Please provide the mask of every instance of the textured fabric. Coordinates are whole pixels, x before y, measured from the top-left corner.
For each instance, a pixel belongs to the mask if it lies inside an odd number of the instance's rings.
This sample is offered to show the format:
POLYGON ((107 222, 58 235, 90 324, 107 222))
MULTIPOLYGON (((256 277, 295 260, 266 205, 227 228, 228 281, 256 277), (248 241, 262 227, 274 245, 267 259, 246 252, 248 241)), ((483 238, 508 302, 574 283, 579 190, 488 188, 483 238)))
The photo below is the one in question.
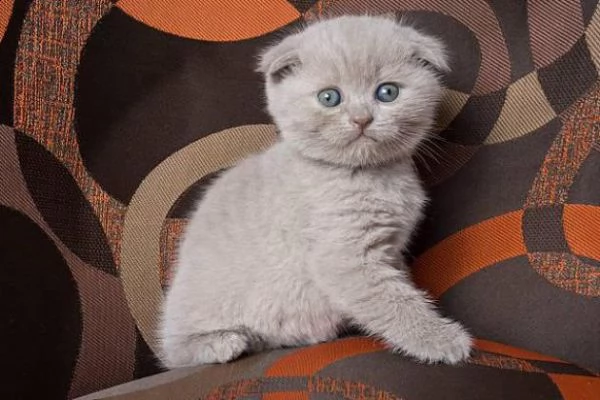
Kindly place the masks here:
POLYGON ((193 201, 219 172, 249 153, 266 148, 277 134, 264 110, 261 79, 253 70, 257 51, 304 21, 324 14, 397 12, 419 28, 447 39, 453 71, 444 78, 449 88, 440 112, 438 139, 418 163, 433 199, 410 252, 416 281, 438 298, 444 311, 460 319, 479 338, 478 351, 470 363, 457 367, 419 365, 366 339, 348 339, 309 348, 269 352, 226 365, 171 372, 113 390, 122 398, 365 399, 496 398, 599 399, 600 343, 600 154, 600 10, 596 0, 321 0, 143 0, 0 0, 0 314, 7 325, 0 330, 1 354, 6 364, 0 398, 72 398, 160 372, 155 359, 157 312, 171 274, 175 250, 193 201))
POLYGON ((294 351, 277 351, 240 360, 236 368, 225 366, 202 367, 172 372, 84 397, 80 400, 99 399, 132 400, 155 398, 199 399, 317 399, 384 400, 445 398, 452 399, 595 399, 600 390, 600 379, 578 368, 552 358, 486 341, 478 341, 479 350, 468 363, 458 368, 443 365, 433 366, 420 365, 382 350, 382 346, 368 339, 345 339, 294 351))

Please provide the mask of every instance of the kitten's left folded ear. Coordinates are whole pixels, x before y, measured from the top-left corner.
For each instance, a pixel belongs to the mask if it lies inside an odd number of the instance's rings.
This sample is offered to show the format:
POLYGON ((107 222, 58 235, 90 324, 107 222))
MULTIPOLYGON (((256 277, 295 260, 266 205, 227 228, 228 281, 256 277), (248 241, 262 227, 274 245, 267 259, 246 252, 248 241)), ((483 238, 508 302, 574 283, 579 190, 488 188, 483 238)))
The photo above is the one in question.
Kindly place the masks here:
POLYGON ((279 43, 267 49, 260 56, 257 71, 263 73, 267 79, 271 79, 274 83, 278 83, 288 75, 294 72, 301 64, 298 52, 298 38, 294 35, 286 38, 279 43))
POLYGON ((447 52, 445 46, 442 41, 434 37, 423 34, 415 29, 409 28, 411 29, 410 40, 413 47, 413 56, 419 60, 429 64, 441 72, 449 72, 450 70, 449 62, 447 52))

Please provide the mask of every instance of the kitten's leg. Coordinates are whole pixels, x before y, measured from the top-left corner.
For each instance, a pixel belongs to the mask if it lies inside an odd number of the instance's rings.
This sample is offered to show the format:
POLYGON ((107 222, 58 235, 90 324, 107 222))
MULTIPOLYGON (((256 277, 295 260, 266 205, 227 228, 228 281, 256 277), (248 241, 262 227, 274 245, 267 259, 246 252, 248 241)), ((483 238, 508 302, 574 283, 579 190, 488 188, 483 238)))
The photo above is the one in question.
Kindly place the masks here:
POLYGON ((258 351, 262 347, 260 338, 245 329, 233 329, 231 330, 221 330, 204 333, 200 333, 185 335, 172 336, 164 339, 162 359, 166 367, 171 368, 191 366, 205 364, 225 363, 239 357, 242 353, 258 351))
POLYGON ((338 258, 336 266, 332 268, 334 261, 327 257, 333 263, 319 269, 314 278, 330 296, 332 302, 369 332, 381 338, 396 351, 404 353, 426 362, 444 362, 453 364, 465 359, 469 356, 472 340, 461 324, 440 316, 424 292, 416 288, 410 280, 408 274, 385 263, 371 262, 363 264, 348 259, 348 255, 338 258))

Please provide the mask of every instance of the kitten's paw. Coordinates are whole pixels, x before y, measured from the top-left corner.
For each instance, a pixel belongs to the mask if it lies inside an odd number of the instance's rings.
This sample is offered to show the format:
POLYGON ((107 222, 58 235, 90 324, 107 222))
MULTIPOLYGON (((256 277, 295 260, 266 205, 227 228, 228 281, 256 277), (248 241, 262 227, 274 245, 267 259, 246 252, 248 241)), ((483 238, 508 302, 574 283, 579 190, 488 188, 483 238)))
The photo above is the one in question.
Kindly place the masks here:
POLYGON ((397 350, 406 354, 414 357, 421 361, 429 363, 444 362, 442 363, 453 364, 466 360, 470 355, 473 343, 473 340, 460 323, 444 319, 442 324, 440 324, 433 329, 429 328, 427 334, 423 333, 413 340, 405 341, 402 346, 397 347, 397 350))
POLYGON ((238 331, 219 331, 187 336, 184 340, 179 340, 175 343, 165 343, 162 359, 167 368, 187 367, 204 364, 208 364, 225 363, 237 358, 243 353, 251 349, 251 346, 254 342, 254 338, 246 333, 238 331))

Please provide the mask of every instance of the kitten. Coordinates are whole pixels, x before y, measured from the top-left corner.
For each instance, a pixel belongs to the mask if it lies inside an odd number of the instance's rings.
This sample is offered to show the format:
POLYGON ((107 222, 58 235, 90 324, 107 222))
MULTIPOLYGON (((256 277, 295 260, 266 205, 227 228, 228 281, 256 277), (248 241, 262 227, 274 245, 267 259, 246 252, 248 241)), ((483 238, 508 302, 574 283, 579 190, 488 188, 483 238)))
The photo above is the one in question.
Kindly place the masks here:
POLYGON ((268 109, 281 133, 281 140, 266 152, 251 157, 224 173, 208 191, 194 213, 180 245, 177 270, 166 298, 161 328, 162 360, 167 367, 227 362, 244 353, 263 349, 313 344, 334 339, 345 322, 352 321, 396 350, 422 361, 456 363, 468 357, 472 340, 460 324, 440 316, 424 293, 413 285, 401 254, 422 214, 426 198, 410 159, 432 127, 442 90, 437 71, 449 69, 442 43, 388 17, 346 16, 316 23, 274 45, 262 54, 259 69, 265 75, 268 109))

